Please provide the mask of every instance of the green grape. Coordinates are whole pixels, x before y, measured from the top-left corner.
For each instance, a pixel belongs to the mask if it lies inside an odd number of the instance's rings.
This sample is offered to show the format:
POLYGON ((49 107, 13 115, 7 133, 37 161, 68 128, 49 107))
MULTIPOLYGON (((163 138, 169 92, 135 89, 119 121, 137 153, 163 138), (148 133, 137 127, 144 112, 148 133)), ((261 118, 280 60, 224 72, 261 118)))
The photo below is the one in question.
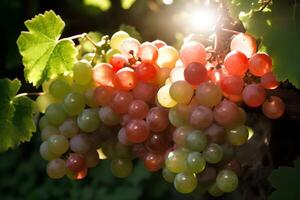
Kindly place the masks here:
POLYGON ((214 197, 219 197, 223 195, 225 193, 219 189, 216 183, 211 183, 213 184, 209 185, 208 190, 207 190, 210 195, 214 197))
POLYGON ((69 146, 69 143, 66 137, 62 135, 53 135, 49 137, 47 141, 48 141, 49 150, 55 154, 60 155, 64 154, 68 150, 69 146))
POLYGON ((49 123, 55 126, 57 126, 63 123, 63 122, 66 118, 67 115, 64 110, 62 105, 60 104, 53 104, 49 105, 45 113, 45 116, 49 123))
POLYGON ((92 67, 88 61, 84 60, 81 60, 76 63, 75 64, 73 69, 74 77, 74 82, 80 85, 87 85, 92 79, 92 67))
POLYGON ((178 114, 176 107, 174 107, 170 109, 169 112, 168 117, 171 124, 176 127, 186 126, 188 124, 186 120, 178 114))
POLYGON ((49 160, 47 161, 55 159, 59 157, 60 156, 55 154, 51 151, 50 151, 49 147, 49 143, 48 141, 44 141, 40 146, 40 153, 41 157, 45 160, 49 160))
POLYGON ((130 147, 122 144, 118 142, 117 142, 113 148, 114 153, 115 151, 115 156, 122 159, 132 159, 133 157, 133 155, 130 147))
POLYGON ((85 103, 90 107, 95 108, 97 107, 97 104, 94 97, 94 90, 93 88, 89 88, 85 91, 84 95, 85 99, 85 103))
POLYGON ((63 107, 67 114, 71 116, 75 116, 79 114, 84 109, 85 105, 84 97, 83 95, 79 93, 71 92, 65 98, 63 103, 63 107))
POLYGON ((111 170, 113 175, 119 178, 123 178, 127 177, 131 174, 133 169, 133 165, 131 160, 121 159, 113 159, 111 162, 111 170))
POLYGON ((197 151, 202 152, 204 150, 207 145, 207 138, 205 134, 201 131, 199 130, 195 130, 191 132, 187 135, 186 142, 186 147, 191 150, 193 151, 197 151))
POLYGON ((46 141, 49 137, 53 135, 57 135, 61 133, 60 132, 56 127, 49 125, 42 129, 41 133, 41 137, 42 141, 46 141))
POLYGON ((217 176, 216 181, 217 186, 221 191, 226 192, 231 192, 235 190, 238 186, 238 178, 236 174, 236 173, 231 170, 223 170, 219 172, 217 176))
POLYGON ((71 91, 73 92, 83 94, 81 95, 85 94, 86 90, 90 87, 90 84, 86 85, 82 85, 75 83, 74 82, 71 86, 71 91))
POLYGON ((247 142, 249 134, 248 129, 245 125, 239 125, 235 127, 234 128, 227 131, 226 136, 228 143, 230 143, 232 145, 239 146, 245 144, 247 142))
POLYGON ((114 33, 111 38, 110 43, 111 48, 113 49, 120 50, 121 45, 124 40, 130 37, 129 34, 123 31, 119 31, 115 33, 114 33))
POLYGON ((88 132, 92 132, 96 130, 99 126, 100 124, 100 120, 98 116, 98 110, 96 109, 84 109, 79 115, 77 119, 77 123, 79 127, 82 131, 88 132))
POLYGON ((46 94, 41 95, 37 97, 36 101, 36 105, 39 111, 39 112, 44 113, 45 113, 45 112, 47 108, 50 104, 56 103, 56 101, 51 95, 46 93, 46 94))
POLYGON ((75 136, 79 131, 79 127, 78 127, 76 122, 75 120, 70 118, 71 119, 67 119, 59 126, 59 130, 61 134, 68 138, 71 138, 75 136))
POLYGON ((194 191, 196 189, 197 185, 197 179, 195 175, 195 174, 188 172, 183 172, 176 175, 174 181, 174 186, 177 191, 184 194, 190 193, 194 191))
POLYGON ((45 115, 41 117, 39 121, 39 129, 42 130, 46 127, 49 126, 51 126, 49 122, 45 116, 45 115))
POLYGON ((175 150, 171 152, 170 151, 165 161, 165 164, 166 168, 172 172, 177 173, 183 172, 187 170, 187 167, 186 160, 188 152, 182 149, 177 149, 179 150, 175 150))
POLYGON ((97 64, 102 62, 102 60, 101 56, 95 53, 86 53, 82 58, 82 59, 92 63, 92 62, 97 64))
POLYGON ((190 152, 187 157, 187 161, 186 159, 188 171, 195 173, 199 173, 203 171, 205 169, 206 163, 204 158, 201 153, 197 152, 190 152))
POLYGON ((171 84, 170 91, 170 95, 177 103, 188 104, 191 100, 194 94, 194 90, 192 86, 187 82, 183 80, 179 80, 171 84))
POLYGON ((59 77, 53 81, 50 85, 49 88, 49 92, 51 96, 58 100, 63 100, 66 95, 70 92, 71 88, 67 81, 63 78, 61 77, 59 77))
POLYGON ((203 155, 207 163, 214 164, 215 164, 221 161, 221 160, 223 156, 223 150, 221 146, 217 144, 212 144, 214 143, 210 144, 209 144, 203 152, 203 155))
POLYGON ((165 181, 169 183, 172 183, 174 181, 176 174, 172 172, 166 168, 163 168, 162 171, 162 175, 165 181))
POLYGON ((54 159, 56 160, 51 160, 47 165, 47 173, 50 178, 57 179, 61 178, 65 175, 66 171, 66 164, 64 160, 60 159, 54 159))
POLYGON ((118 53, 119 53, 121 52, 115 49, 110 49, 106 52, 105 59, 107 63, 109 63, 112 56, 118 53))
POLYGON ((119 124, 120 120, 120 116, 115 112, 112 110, 110 106, 104 106, 100 108, 99 112, 99 116, 102 122, 106 125, 110 125, 110 126, 119 124))

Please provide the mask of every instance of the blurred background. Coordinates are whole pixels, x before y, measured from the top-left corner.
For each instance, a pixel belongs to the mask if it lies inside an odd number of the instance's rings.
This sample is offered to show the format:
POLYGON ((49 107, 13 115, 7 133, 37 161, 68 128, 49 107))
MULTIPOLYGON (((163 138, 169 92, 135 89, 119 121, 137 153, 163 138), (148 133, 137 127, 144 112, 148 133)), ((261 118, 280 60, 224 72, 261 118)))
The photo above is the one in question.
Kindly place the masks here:
MULTIPOLYGON (((200 1, 194 0, 71 0, 0 0, 1 27, 1 35, 0 42, 2 50, 0 61, 0 77, 19 78, 24 83, 22 62, 16 43, 18 37, 21 31, 25 30, 24 21, 33 17, 37 14, 51 9, 61 16, 66 24, 63 37, 71 36, 85 32, 93 31, 111 35, 120 28, 131 33, 141 41, 160 39, 178 47, 186 34, 199 31, 197 25, 199 18, 209 27, 211 23, 201 16, 191 17, 191 13, 195 12, 200 1)), ((163 181, 160 172, 154 173, 147 172, 142 163, 137 163, 133 174, 124 180, 115 178, 111 175, 108 162, 104 161, 97 167, 92 169, 84 180, 72 181, 65 178, 61 180, 51 180, 45 173, 46 161, 42 160, 39 154, 39 148, 40 140, 39 133, 35 133, 30 143, 23 144, 18 148, 0 154, 0 200, 7 200, 44 200, 53 199, 92 200, 96 199, 107 200, 123 200, 182 199, 214 199, 198 193, 186 196, 176 193, 171 185, 163 181)), ((299 146, 300 136, 299 118, 293 118, 287 113, 284 117, 273 123, 269 121, 260 122, 266 118, 257 117, 251 122, 258 131, 263 129, 265 134, 271 135, 269 147, 266 152, 257 147, 257 153, 269 154, 272 164, 267 162, 267 166, 291 165, 292 161, 300 154, 299 146)), ((292 89, 290 93, 290 98, 299 97, 299 91, 292 89)), ((231 194, 220 199, 239 199, 238 194, 231 194)), ((30 85, 24 84, 21 90, 26 91, 35 90, 30 85)), ((245 150, 245 158, 254 152, 245 150)), ((259 157, 250 162, 259 162, 263 160, 259 157)), ((209 34, 211 30, 207 29, 203 34, 209 34)), ((257 115, 255 111, 249 111, 257 115)))

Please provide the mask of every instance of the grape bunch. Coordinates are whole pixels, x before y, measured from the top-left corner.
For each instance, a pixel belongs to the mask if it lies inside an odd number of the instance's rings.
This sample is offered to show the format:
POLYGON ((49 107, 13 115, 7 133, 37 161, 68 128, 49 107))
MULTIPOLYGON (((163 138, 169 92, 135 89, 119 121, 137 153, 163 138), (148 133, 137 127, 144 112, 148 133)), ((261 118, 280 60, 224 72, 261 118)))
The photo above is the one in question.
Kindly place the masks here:
POLYGON ((236 190, 242 171, 242 165, 235 157, 235 151, 250 139, 249 131, 252 129, 246 125, 247 114, 244 108, 261 106, 264 114, 271 119, 277 119, 283 115, 285 107, 282 100, 275 96, 267 96, 266 90, 276 89, 279 85, 272 71, 272 60, 269 55, 256 51, 256 40, 249 34, 241 33, 234 36, 230 44, 230 51, 223 58, 216 60, 211 52, 193 36, 186 39, 179 52, 173 47, 160 40, 141 43, 121 30, 105 41, 106 48, 92 52, 81 52, 71 72, 43 83, 43 94, 35 100, 40 113, 44 113, 39 122, 42 142, 39 153, 48 163, 46 171, 49 177, 56 179, 66 176, 72 180, 84 178, 90 168, 97 166, 101 159, 110 159, 112 175, 123 179, 132 173, 134 159, 139 159, 149 171, 153 172, 161 170, 163 178, 168 182, 173 183, 176 190, 181 193, 190 193, 200 188, 213 196, 217 196, 236 190))

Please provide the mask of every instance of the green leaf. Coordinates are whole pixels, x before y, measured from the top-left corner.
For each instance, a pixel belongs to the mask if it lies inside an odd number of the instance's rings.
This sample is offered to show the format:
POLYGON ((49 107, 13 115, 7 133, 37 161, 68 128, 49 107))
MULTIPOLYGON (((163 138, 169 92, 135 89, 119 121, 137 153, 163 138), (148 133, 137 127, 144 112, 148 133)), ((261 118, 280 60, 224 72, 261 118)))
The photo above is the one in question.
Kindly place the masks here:
POLYGON ((273 3, 266 12, 249 12, 248 14, 241 18, 248 32, 252 34, 256 37, 262 40, 262 46, 266 47, 265 50, 272 56, 273 60, 273 70, 278 80, 283 81, 288 80, 292 83, 298 88, 300 88, 300 73, 299 62, 300 42, 299 38, 300 32, 300 23, 299 6, 294 5, 294 6, 287 1, 273 1, 273 3))
POLYGON ((140 41, 142 41, 142 39, 141 34, 137 31, 135 27, 128 25, 122 24, 119 28, 119 30, 125 31, 126 32, 132 37, 140 41))
POLYGON ((60 37, 65 25, 61 18, 52 11, 46 11, 43 15, 41 14, 36 16, 32 19, 25 22, 25 25, 29 31, 23 31, 17 40, 17 44, 20 52, 23 57, 23 63, 25 67, 24 71, 25 79, 35 86, 39 86, 45 81, 58 75, 60 75, 69 71, 73 68, 75 61, 77 51, 76 50, 75 45, 72 40, 67 39, 59 40, 60 37))
POLYGON ((84 0, 84 4, 88 6, 93 6, 98 8, 102 11, 106 11, 110 9, 111 5, 111 1, 109 0, 84 0))
POLYGON ((229 10, 231 16, 235 18, 238 18, 241 12, 243 13, 247 13, 251 11, 252 10, 260 9, 261 5, 259 2, 259 0, 226 0, 224 1, 229 10))
POLYGON ((25 96, 16 97, 16 95, 21 86, 21 82, 19 80, 15 79, 12 81, 8 79, 0 79, 0 89, 1 93, 0 100, 0 152, 2 152, 10 148, 14 148, 15 147, 22 142, 29 141, 32 135, 32 133, 36 131, 36 128, 33 119, 34 102, 32 100, 25 96))
POLYGON ((277 189, 271 195, 269 199, 271 200, 294 199, 298 199, 300 195, 299 184, 300 186, 300 156, 298 159, 294 161, 294 168, 292 167, 282 166, 275 170, 273 170, 271 175, 269 178, 269 180, 274 188, 277 189))
POLYGON ((121 0, 121 5, 123 9, 128 9, 134 4, 136 0, 121 0))

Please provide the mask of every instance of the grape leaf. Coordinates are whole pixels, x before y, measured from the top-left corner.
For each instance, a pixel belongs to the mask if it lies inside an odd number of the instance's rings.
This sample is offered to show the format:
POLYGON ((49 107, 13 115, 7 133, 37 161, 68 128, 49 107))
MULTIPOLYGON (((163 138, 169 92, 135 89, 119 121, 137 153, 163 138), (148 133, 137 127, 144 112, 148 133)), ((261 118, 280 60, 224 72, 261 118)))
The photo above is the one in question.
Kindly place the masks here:
POLYGON ((272 171, 272 173, 269 178, 269 180, 274 188, 277 189, 271 195, 269 199, 271 200, 294 199, 298 199, 300 195, 299 184, 300 186, 300 156, 298 159, 294 161, 294 168, 292 167, 282 166, 277 169, 272 171))
POLYGON ((44 81, 71 70, 75 62, 76 54, 76 50, 75 45, 72 40, 67 39, 59 40, 60 37, 65 25, 62 19, 51 10, 36 16, 33 19, 25 21, 25 25, 29 31, 22 31, 17 41, 17 44, 20 52, 23 57, 23 63, 25 67, 24 71, 25 79, 35 86, 41 85, 44 81))
POLYGON ((16 79, 12 80, 6 79, 0 79, 0 89, 1 93, 0 100, 0 152, 2 152, 10 148, 14 148, 15 147, 22 142, 29 141, 32 135, 32 132, 36 132, 36 128, 33 119, 34 102, 26 96, 15 97, 21 85, 20 81, 16 79))
POLYGON ((278 80, 283 81, 288 80, 292 83, 298 88, 300 88, 300 72, 299 63, 300 41, 298 38, 300 34, 300 22, 299 9, 296 5, 292 5, 287 1, 273 1, 273 3, 266 12, 255 12, 251 11, 244 16, 240 18, 244 24, 248 32, 252 34, 256 37, 262 40, 262 46, 265 47, 266 52, 272 56, 273 60, 273 70, 278 80))
POLYGON ((225 3, 229 10, 231 16, 235 18, 238 18, 240 13, 242 12, 247 13, 251 11, 252 10, 256 10, 260 8, 261 7, 261 3, 259 3, 259 0, 224 0, 225 3))

